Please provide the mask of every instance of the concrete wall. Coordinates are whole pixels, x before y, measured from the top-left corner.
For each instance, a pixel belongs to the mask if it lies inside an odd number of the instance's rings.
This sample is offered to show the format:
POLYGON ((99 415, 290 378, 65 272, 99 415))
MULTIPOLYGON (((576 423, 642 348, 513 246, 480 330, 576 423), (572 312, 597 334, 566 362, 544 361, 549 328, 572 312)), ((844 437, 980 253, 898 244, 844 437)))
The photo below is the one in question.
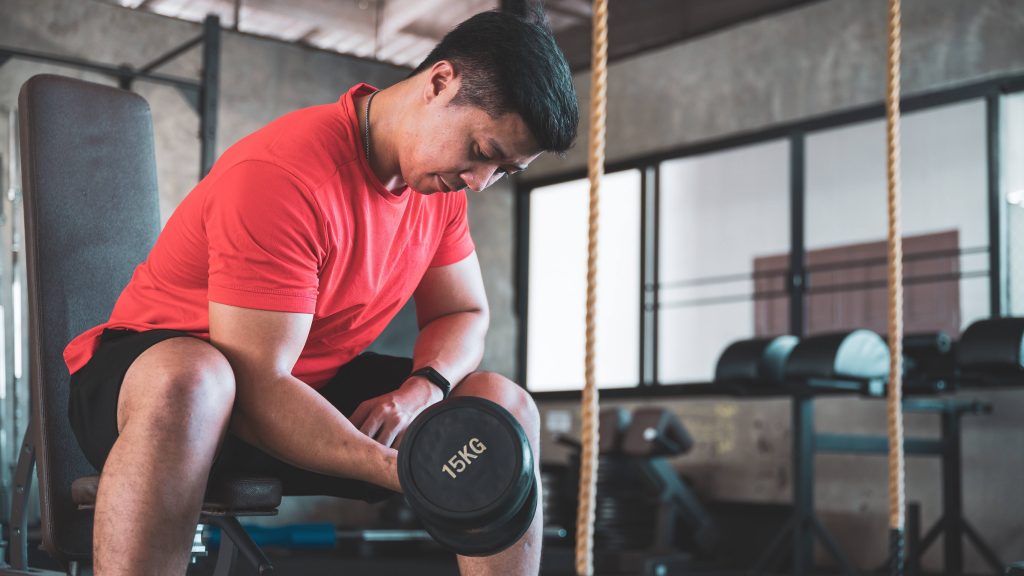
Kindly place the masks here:
MULTIPOLYGON (((885 91, 885 0, 828 0, 612 64, 608 82, 608 160, 612 162, 880 101, 885 91)), ((657 399, 679 413, 699 441, 695 451, 676 462, 703 495, 719 499, 788 503, 791 491, 789 410, 785 401, 669 401, 657 399)), ((1024 3, 1008 0, 913 0, 903 3, 903 90, 906 95, 1024 71, 1024 3)), ((964 418, 964 501, 966 517, 1006 562, 1024 556, 1024 499, 1017 485, 1024 474, 1024 393, 1015 390, 961 395, 989 400, 997 407, 993 416, 964 418)), ((817 460, 817 508, 825 524, 860 569, 881 565, 886 552, 886 465, 883 457, 820 456, 817 460)), ((883 403, 850 399, 820 401, 815 415, 822 431, 883 434, 885 426, 883 403)), ((935 459, 911 458, 908 463, 908 499, 922 503, 925 529, 941 514, 939 464, 935 459)), ((567 452, 553 441, 557 433, 578 434, 578 410, 573 402, 542 402, 545 425, 544 461, 562 461, 567 452)), ((585 166, 586 132, 564 162, 542 157, 523 178, 527 180, 585 166)), ((935 436, 939 429, 936 415, 907 415, 907 435, 935 436)), ((584 111, 589 107, 589 82, 586 73, 575 78, 584 111)), ((941 568, 941 539, 925 560, 929 570, 941 568)), ((987 570, 967 544, 967 571, 987 570)), ((715 252, 715 239, 709 237, 706 247, 695 246, 691 249, 715 252)), ((1007 158, 1005 165, 1021 164, 1019 158, 1007 158)), ((714 365, 711 356, 702 365, 714 365)))
MULTIPOLYGON (((611 64, 608 73, 607 159, 612 162, 696 142, 881 101, 884 95, 886 31, 884 0, 831 0, 820 2, 611 64)), ((950 86, 1024 69, 1024 54, 1020 49, 1024 28, 1024 6, 1014 0, 911 0, 903 4, 903 91, 905 95, 950 86)), ((540 158, 524 176, 525 180, 586 166, 587 139, 585 126, 577 145, 564 161, 554 158, 540 158)), ((589 75, 581 74, 575 78, 582 111, 589 109, 589 75)))

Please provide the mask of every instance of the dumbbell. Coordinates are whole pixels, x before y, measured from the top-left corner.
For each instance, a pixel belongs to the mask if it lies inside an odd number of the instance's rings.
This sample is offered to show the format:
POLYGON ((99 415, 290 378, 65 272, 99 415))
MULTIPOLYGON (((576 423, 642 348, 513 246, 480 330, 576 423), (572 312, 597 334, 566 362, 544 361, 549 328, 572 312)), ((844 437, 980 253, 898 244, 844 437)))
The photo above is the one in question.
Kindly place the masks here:
POLYGON ((534 458, 527 436, 513 415, 496 403, 478 397, 455 397, 431 406, 416 418, 403 436, 398 459, 398 472, 405 499, 430 535, 441 545, 463 556, 492 555, 509 547, 521 538, 533 521, 539 497, 534 471, 534 458))

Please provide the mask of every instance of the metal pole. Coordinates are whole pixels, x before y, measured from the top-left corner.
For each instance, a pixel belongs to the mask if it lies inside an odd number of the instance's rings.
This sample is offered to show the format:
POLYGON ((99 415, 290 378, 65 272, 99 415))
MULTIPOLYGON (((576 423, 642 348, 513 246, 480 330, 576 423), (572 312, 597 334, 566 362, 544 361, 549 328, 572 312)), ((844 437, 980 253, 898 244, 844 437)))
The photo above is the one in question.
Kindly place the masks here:
POLYGON ((177 57, 199 44, 204 40, 204 36, 200 35, 165 54, 148 64, 138 69, 137 73, 142 74, 146 74, 152 71, 177 57))
POLYGON ((169 85, 180 89, 194 91, 200 85, 195 81, 169 75, 146 73, 141 73, 124 66, 120 67, 102 64, 65 56, 49 54, 13 48, 6 46, 0 46, 0 57, 7 56, 17 57, 22 59, 52 63, 88 70, 104 74, 119 80, 129 72, 133 80, 144 80, 160 84, 169 85))
POLYGON ((203 22, 203 65, 200 86, 200 132, 201 144, 200 167, 200 178, 204 177, 212 169, 216 156, 217 117, 219 89, 221 40, 219 17, 210 14, 203 22))
MULTIPOLYGON (((814 425, 814 407, 813 398, 798 393, 792 401, 792 419, 793 448, 792 461, 794 518, 793 527, 793 575, 804 576, 810 567, 813 548, 813 532, 809 521, 813 513, 814 425)), ((805 188, 804 183, 804 134, 796 134, 790 137, 790 180, 791 236, 790 269, 790 333, 801 337, 805 334, 806 278, 806 259, 804 229, 805 188)))
POLYGON ((659 385, 659 327, 660 305, 660 218, 661 212, 660 195, 660 169, 654 168, 653 173, 653 215, 651 224, 653 241, 651 266, 653 270, 652 281, 653 289, 652 293, 651 340, 650 344, 651 350, 650 354, 651 362, 651 380, 654 385, 659 385))
POLYGON ((946 450, 942 458, 943 478, 943 514, 945 519, 944 558, 945 573, 954 576, 963 574, 962 509, 962 489, 960 479, 961 453, 961 442, 959 426, 959 415, 954 408, 949 408, 942 413, 942 435, 946 450))
POLYGON ((28 547, 27 543, 28 521, 28 506, 31 493, 32 475, 35 464, 35 427, 31 423, 26 430, 14 479, 14 491, 12 495, 12 509, 10 529, 11 553, 11 566, 17 569, 26 569, 28 565, 28 547))
POLYGON ((806 322, 806 292, 807 288, 806 251, 804 231, 805 227, 805 145, 805 137, 803 133, 790 136, 790 216, 791 236, 790 259, 789 303, 790 311, 790 334, 800 337, 805 336, 806 322))
POLYGON ((1007 294, 1004 286, 1007 276, 1006 241, 1006 217, 1005 202, 1002 190, 1001 157, 1001 95, 997 93, 986 95, 986 122, 987 156, 989 245, 990 311, 991 317, 1000 317, 1008 312, 1007 294))
POLYGON ((641 170, 640 205, 640 239, 639 310, 639 321, 638 386, 644 386, 650 383, 647 372, 647 354, 650 344, 647 335, 647 326, 648 304, 647 300, 648 272, 648 240, 650 230, 648 210, 650 206, 649 199, 653 167, 646 167, 641 170))
POLYGON ((514 202, 516 213, 515 255, 516 271, 516 309, 518 316, 519 333, 517 340, 517 352, 516 373, 517 381, 520 385, 528 388, 529 384, 527 379, 528 359, 528 348, 527 344, 529 320, 528 314, 529 308, 529 245, 530 223, 530 199, 531 189, 523 187, 518 181, 513 186, 514 202))
POLYGON ((814 536, 812 521, 814 502, 814 402, 812 397, 799 394, 794 397, 792 418, 793 436, 793 462, 794 480, 793 489, 794 511, 793 548, 793 576, 803 576, 809 572, 812 567, 814 536))

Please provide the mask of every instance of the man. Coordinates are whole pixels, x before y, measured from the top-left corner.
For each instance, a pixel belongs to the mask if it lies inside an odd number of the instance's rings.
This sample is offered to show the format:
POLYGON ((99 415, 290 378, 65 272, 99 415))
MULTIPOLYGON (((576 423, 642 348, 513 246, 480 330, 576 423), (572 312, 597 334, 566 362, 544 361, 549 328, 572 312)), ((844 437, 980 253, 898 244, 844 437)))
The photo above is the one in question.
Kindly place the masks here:
MULTIPOLYGON (((95 514, 94 567, 96 575, 184 574, 207 479, 222 470, 272 474, 282 478, 286 495, 306 491, 373 500, 399 489, 396 447, 413 417, 445 396, 444 383, 418 371, 430 367, 454 385, 450 394, 482 396, 502 404, 519 419, 538 454, 539 423, 535 405, 520 387, 495 373, 477 372, 488 322, 487 302, 467 222, 465 189, 482 190, 502 176, 522 170, 543 151, 565 151, 576 137, 578 110, 570 73, 546 26, 500 12, 476 15, 449 33, 409 78, 382 91, 358 84, 334 104, 300 110, 279 119, 230 148, 172 215, 150 254, 121 295, 108 322, 77 337, 64 352, 72 377, 71 422, 87 458, 102 471, 95 514), (406 300, 414 294, 420 329, 412 360, 362 354, 406 300)), ((458 558, 463 574, 536 574, 540 563, 541 514, 513 548, 488 558, 458 558)))

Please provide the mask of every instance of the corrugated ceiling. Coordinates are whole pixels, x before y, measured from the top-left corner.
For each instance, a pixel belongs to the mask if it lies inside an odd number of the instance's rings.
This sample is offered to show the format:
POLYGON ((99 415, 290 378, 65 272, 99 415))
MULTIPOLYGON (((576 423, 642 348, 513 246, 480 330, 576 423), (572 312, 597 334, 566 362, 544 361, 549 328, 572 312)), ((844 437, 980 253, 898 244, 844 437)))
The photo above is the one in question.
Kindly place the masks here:
MULTIPOLYGON (((235 28, 238 9, 237 28, 243 32, 305 44, 326 50, 368 58, 408 67, 416 67, 447 31, 470 16, 479 12, 498 8, 499 0, 242 0, 236 4, 236 0, 102 0, 122 6, 195 22, 202 21, 207 14, 217 14, 226 28, 235 28)), ((566 17, 560 13, 551 20, 555 28, 575 25, 589 18, 589 4, 584 0, 558 0, 578 12, 582 11, 582 17, 566 17)))
MULTIPOLYGON (((498 8, 502 0, 99 0, 109 3, 197 22, 202 21, 207 14, 217 14, 226 28, 238 27, 240 31, 409 67, 417 66, 448 30, 475 13, 498 8)), ((609 4, 609 59, 615 60, 820 0, 611 0, 609 4)), ((573 69, 580 70, 589 66, 591 0, 542 0, 555 36, 573 69)), ((537 0, 504 0, 509 5, 537 0)))

